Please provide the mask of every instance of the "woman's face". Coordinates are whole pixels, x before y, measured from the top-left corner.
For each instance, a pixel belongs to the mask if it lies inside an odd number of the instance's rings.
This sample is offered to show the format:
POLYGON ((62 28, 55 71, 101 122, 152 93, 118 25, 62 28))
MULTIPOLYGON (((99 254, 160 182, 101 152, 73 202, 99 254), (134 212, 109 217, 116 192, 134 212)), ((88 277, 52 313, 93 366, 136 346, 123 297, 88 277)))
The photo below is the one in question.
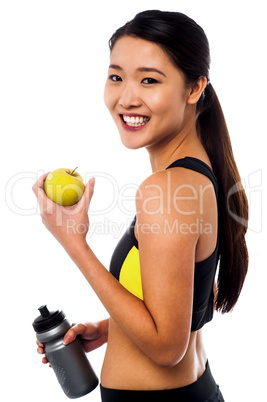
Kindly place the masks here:
POLYGON ((187 102, 189 91, 185 89, 183 74, 175 67, 161 47, 154 43, 144 40, 123 35, 115 44, 111 53, 110 62, 104 97, 106 104, 118 128, 123 144, 128 148, 134 149, 144 147, 148 149, 155 149, 178 135, 186 126, 188 121, 187 102))

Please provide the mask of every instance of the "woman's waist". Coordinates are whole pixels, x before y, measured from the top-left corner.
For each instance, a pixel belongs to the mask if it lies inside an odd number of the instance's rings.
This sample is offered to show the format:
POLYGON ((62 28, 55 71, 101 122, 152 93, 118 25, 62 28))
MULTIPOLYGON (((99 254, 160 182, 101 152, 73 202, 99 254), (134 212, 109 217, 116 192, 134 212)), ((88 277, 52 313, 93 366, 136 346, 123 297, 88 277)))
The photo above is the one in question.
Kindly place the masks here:
POLYGON ((156 390, 158 389, 152 389, 138 390, 107 388, 100 384, 101 394, 103 401, 115 400, 119 402, 129 401, 133 401, 137 400, 141 402, 151 400, 166 400, 175 401, 179 400, 194 401, 204 401, 214 399, 216 396, 218 401, 220 396, 219 389, 210 370, 208 362, 207 361, 203 374, 193 383, 186 386, 174 388, 156 390))
POLYGON ((173 367, 161 366, 154 362, 131 341, 120 329, 110 327, 109 336, 107 348, 101 374, 101 382, 104 387, 118 389, 138 389, 142 390, 149 389, 154 390, 165 389, 169 389, 186 386, 196 381, 204 372, 207 359, 203 347, 199 347, 199 340, 197 341, 197 333, 192 333, 187 352, 181 361, 173 367))

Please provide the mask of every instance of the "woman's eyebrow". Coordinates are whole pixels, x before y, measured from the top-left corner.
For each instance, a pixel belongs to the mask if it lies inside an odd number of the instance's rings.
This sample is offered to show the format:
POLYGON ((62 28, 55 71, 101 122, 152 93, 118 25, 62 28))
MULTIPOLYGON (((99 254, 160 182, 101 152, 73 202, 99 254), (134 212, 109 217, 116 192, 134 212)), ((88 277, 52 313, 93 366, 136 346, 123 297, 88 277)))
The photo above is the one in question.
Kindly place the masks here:
POLYGON ((112 64, 108 67, 110 68, 118 70, 123 70, 121 67, 117 65, 112 64))
MULTIPOLYGON (((139 72, 155 72, 160 74, 167 78, 165 74, 161 71, 153 67, 141 67, 136 70, 139 72)), ((118 65, 112 64, 108 67, 111 68, 122 71, 124 69, 118 65)))
POLYGON ((137 69, 138 71, 143 72, 155 72, 160 74, 167 78, 165 74, 161 71, 155 68, 151 67, 141 67, 137 69))

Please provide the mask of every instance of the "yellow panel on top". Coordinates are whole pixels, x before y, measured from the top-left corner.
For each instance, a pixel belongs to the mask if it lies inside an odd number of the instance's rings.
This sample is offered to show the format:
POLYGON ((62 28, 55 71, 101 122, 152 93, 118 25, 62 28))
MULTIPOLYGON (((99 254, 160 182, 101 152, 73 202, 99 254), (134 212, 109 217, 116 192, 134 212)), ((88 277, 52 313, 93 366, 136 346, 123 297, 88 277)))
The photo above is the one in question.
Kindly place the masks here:
POLYGON ((143 296, 142 287, 140 267, 139 252, 137 248, 134 245, 129 252, 123 264, 120 272, 119 281, 127 290, 139 298, 143 300, 143 296))

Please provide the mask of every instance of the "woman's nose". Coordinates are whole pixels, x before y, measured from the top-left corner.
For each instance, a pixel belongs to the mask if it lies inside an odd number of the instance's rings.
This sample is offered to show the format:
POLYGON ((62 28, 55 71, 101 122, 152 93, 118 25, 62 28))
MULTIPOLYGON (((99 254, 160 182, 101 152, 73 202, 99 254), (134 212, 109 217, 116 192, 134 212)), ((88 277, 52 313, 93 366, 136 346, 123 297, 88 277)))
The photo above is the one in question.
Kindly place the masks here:
POLYGON ((136 107, 141 106, 142 103, 140 98, 138 95, 136 88, 132 85, 129 84, 124 87, 119 100, 119 104, 126 109, 128 109, 132 107, 136 107))

